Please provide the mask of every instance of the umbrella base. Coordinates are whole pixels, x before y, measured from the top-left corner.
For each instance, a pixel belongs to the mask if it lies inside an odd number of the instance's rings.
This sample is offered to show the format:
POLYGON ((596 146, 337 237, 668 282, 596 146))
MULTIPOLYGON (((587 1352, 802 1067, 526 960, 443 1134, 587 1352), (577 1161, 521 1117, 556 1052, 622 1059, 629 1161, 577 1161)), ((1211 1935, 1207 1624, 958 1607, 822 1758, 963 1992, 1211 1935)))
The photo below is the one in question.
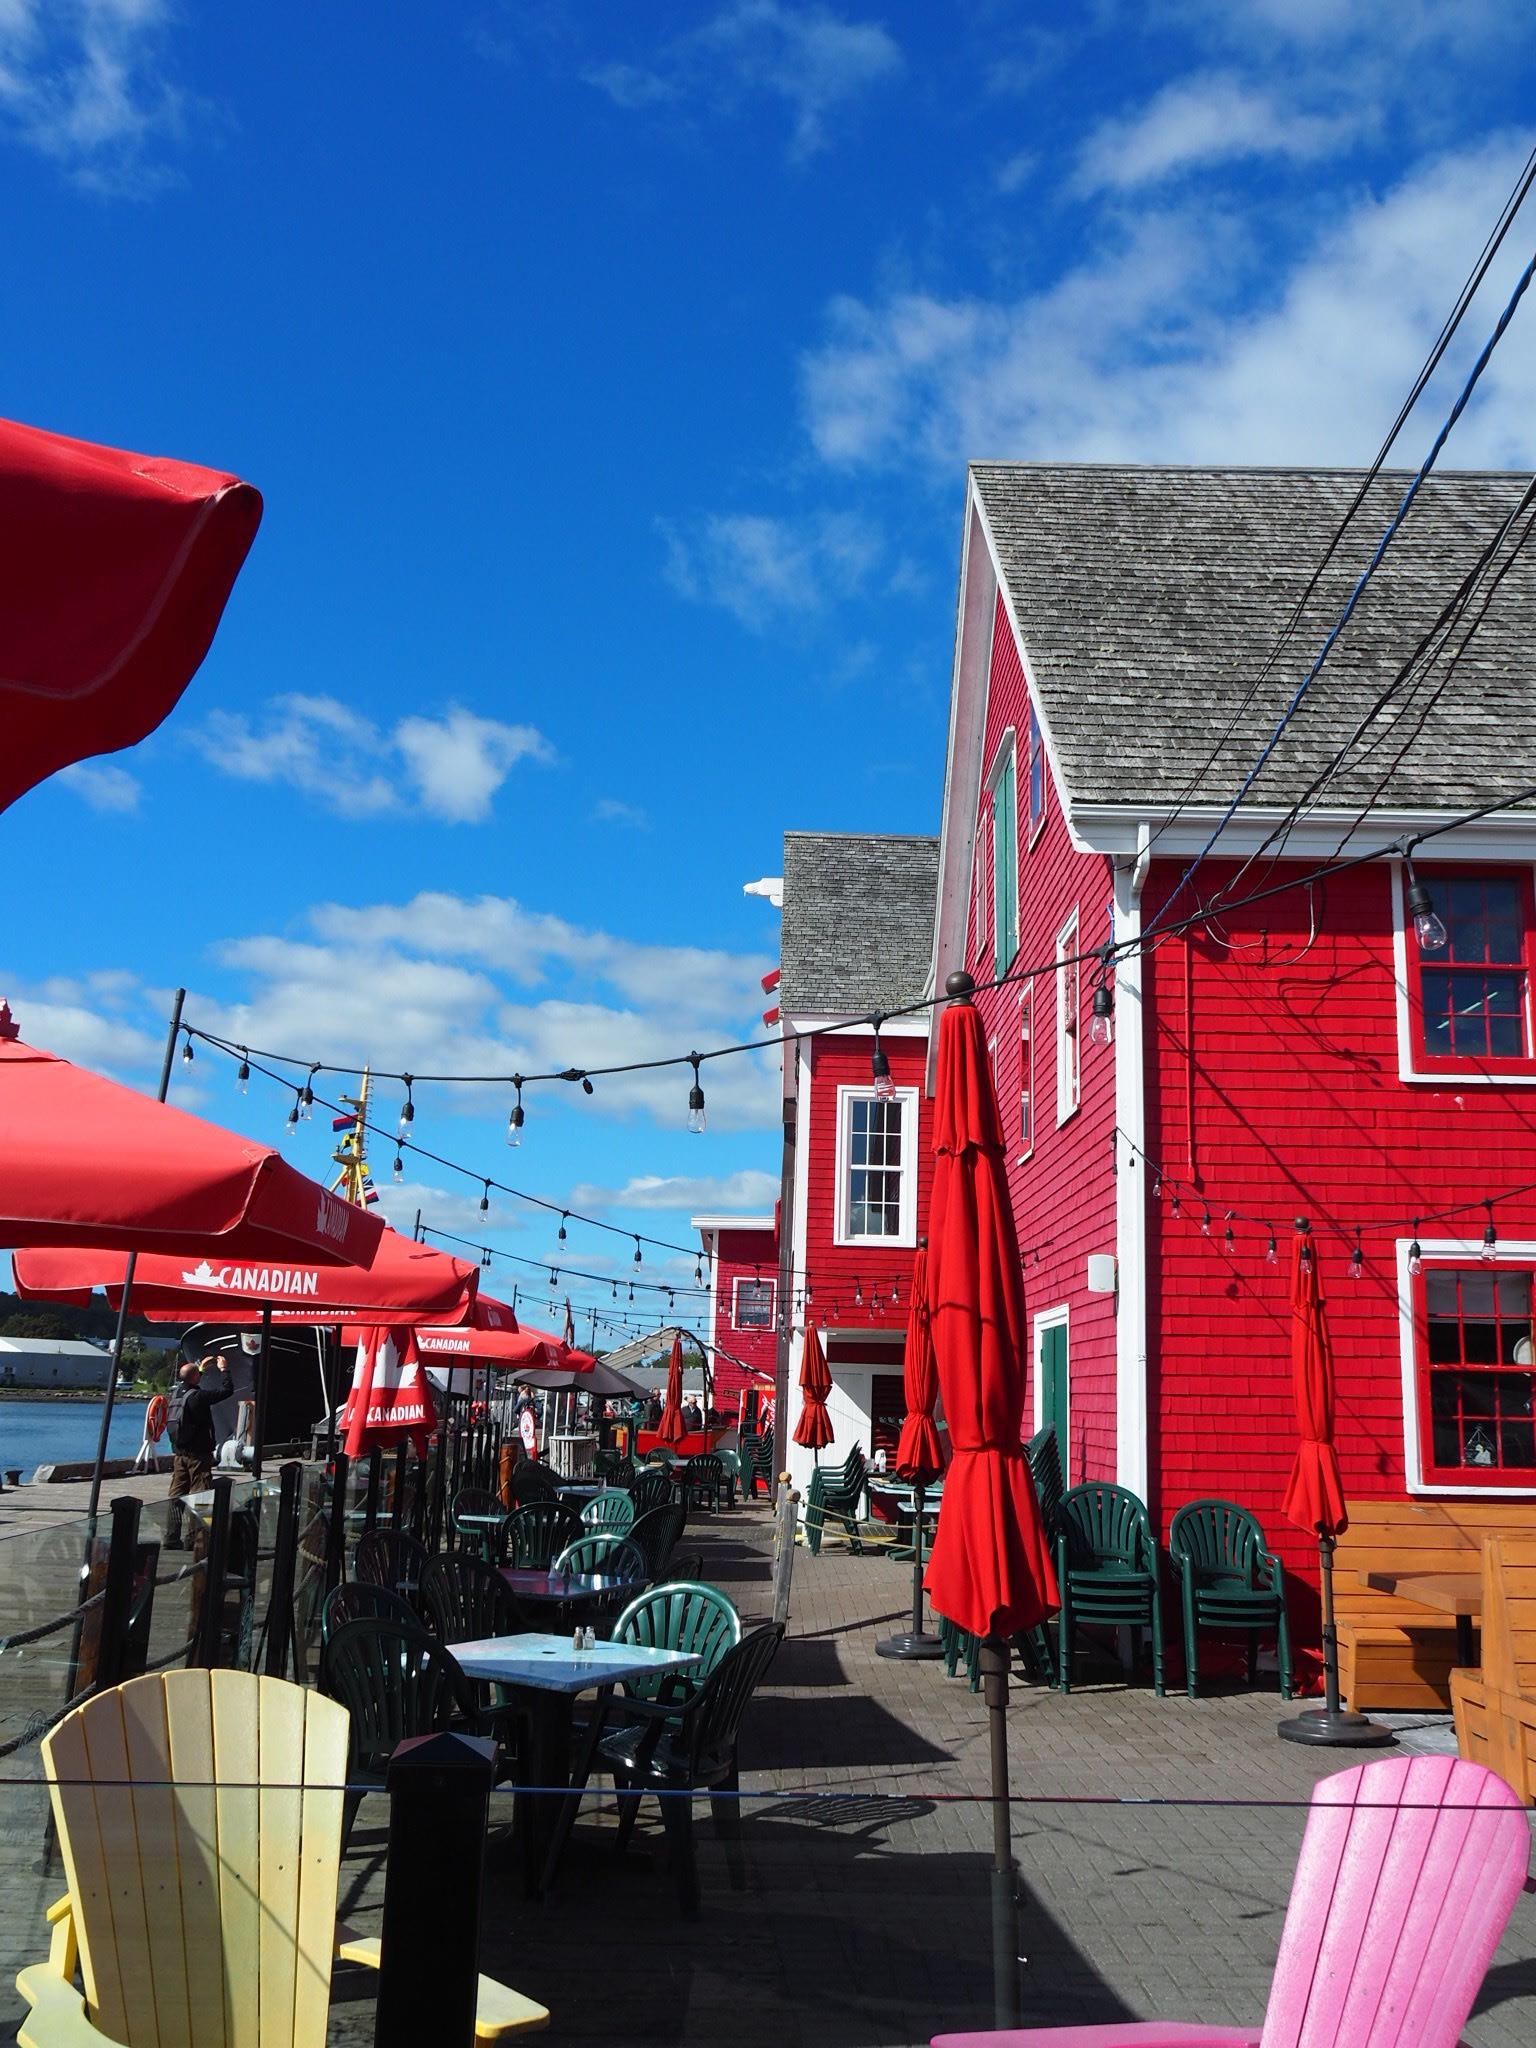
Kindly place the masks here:
POLYGON ((881 1657, 908 1660, 932 1660, 944 1655, 944 1645, 938 1637, 924 1632, 907 1631, 876 1643, 876 1654, 881 1657))
POLYGON ((1364 1715, 1344 1709, 1330 1710, 1323 1708, 1305 1711, 1278 1724, 1279 1738, 1316 1746, 1372 1747, 1394 1742, 1396 1737, 1391 1729, 1371 1721, 1364 1715))

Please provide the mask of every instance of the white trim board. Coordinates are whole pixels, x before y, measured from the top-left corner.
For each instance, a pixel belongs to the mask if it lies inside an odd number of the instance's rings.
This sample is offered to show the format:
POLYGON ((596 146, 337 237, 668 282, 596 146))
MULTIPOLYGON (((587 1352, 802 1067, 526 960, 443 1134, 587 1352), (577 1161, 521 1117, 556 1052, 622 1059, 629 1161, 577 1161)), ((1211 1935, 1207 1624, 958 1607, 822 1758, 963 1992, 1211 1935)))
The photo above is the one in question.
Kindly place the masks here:
POLYGON ((1061 1327, 1067 1334, 1067 1409, 1068 1443, 1058 1445, 1063 1474, 1069 1469, 1070 1431, 1072 1402, 1071 1385, 1071 1325, 1070 1304, 1064 1302, 1036 1312, 1033 1317, 1031 1359, 1033 1394, 1033 1428, 1037 1433, 1045 1423, 1041 1366, 1043 1351, 1043 1335, 1050 1330, 1061 1327))

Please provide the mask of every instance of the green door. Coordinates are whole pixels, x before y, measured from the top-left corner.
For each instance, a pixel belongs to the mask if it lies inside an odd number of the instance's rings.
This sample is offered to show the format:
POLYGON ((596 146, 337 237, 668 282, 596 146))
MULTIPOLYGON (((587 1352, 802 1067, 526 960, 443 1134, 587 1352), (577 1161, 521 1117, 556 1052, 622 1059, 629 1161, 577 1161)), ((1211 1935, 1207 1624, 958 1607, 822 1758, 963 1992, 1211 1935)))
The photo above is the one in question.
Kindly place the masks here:
POLYGON ((1067 1324, 1057 1321, 1041 1329, 1039 1341, 1040 1411, 1042 1425, 1054 1425, 1063 1473, 1068 1463, 1069 1356, 1067 1324))

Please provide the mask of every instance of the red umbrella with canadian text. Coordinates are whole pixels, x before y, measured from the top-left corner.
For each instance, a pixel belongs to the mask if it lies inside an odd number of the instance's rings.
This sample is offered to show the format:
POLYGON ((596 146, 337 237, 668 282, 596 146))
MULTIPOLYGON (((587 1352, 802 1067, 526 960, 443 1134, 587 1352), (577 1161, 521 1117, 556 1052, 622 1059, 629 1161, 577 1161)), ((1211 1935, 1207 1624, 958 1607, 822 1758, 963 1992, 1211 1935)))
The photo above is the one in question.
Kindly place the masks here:
POLYGON ((793 1442, 818 1451, 833 1442, 833 1428, 826 1404, 833 1384, 818 1333, 814 1325, 807 1324, 799 1381, 802 1396, 801 1412, 793 1434, 793 1442))
POLYGON ((129 746, 155 729, 172 709, 206 654, 262 514, 259 492, 231 474, 80 441, 11 421, 0 421, 0 732, 0 810, 62 766, 129 746))
POLYGON ((423 1367, 413 1328, 407 1327, 374 1327, 363 1332, 357 1350, 353 1381, 341 1416, 344 1447, 348 1459, 355 1459, 373 1448, 390 1448, 408 1436, 415 1444, 419 1456, 424 1458, 436 1419, 431 1387, 423 1367))

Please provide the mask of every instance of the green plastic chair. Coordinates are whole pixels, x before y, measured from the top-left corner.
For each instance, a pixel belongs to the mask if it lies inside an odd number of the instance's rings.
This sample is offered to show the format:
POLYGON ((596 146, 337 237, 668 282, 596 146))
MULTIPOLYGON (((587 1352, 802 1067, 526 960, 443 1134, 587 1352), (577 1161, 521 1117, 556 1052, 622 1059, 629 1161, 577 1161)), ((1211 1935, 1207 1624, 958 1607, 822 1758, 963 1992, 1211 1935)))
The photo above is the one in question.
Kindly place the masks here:
POLYGON ((860 1446, 856 1445, 839 1467, 817 1466, 813 1471, 807 1488, 804 1516, 805 1544, 812 1555, 819 1555, 825 1524, 828 1517, 842 1523, 848 1535, 850 1552, 862 1555, 859 1527, 867 1479, 867 1464, 860 1446))
POLYGON ((598 1494, 588 1501, 581 1511, 582 1522, 589 1532, 611 1531, 622 1534, 628 1530, 637 1515, 633 1497, 627 1491, 617 1488, 610 1488, 598 1494))
POLYGON ((549 1568, 558 1554, 584 1532, 580 1515, 560 1501, 552 1499, 532 1502, 515 1510, 506 1520, 505 1537, 508 1562, 518 1568, 549 1568))
POLYGON ((1127 1626, 1138 1632, 1150 1629, 1153 1651, 1154 1689, 1158 1697, 1165 1696, 1164 1659, 1158 1552, 1145 1505, 1131 1491, 1108 1483, 1092 1482, 1066 1490, 1057 1509, 1057 1572, 1061 1603, 1058 1619, 1058 1687, 1064 1693, 1071 1691, 1075 1634, 1084 1625, 1127 1626))
POLYGON ((1292 1698, 1293 1674, 1282 1562, 1268 1550, 1262 1526, 1248 1510, 1222 1499, 1203 1499, 1187 1504, 1174 1515, 1170 1530, 1169 1555, 1180 1576, 1187 1688, 1189 1698, 1198 1695, 1198 1631, 1247 1634, 1248 1682, 1254 1682, 1259 1637, 1272 1634, 1276 1638, 1281 1696, 1292 1698))
POLYGON ((644 1553, 626 1536, 613 1531, 584 1534, 571 1542, 554 1561, 552 1570, 577 1575, 597 1575, 620 1579, 644 1580, 647 1575, 644 1553))
POLYGON ((485 1489, 466 1488, 457 1493, 452 1501, 450 1519, 459 1548, 479 1557, 489 1565, 499 1562, 504 1544, 507 1512, 498 1494, 485 1489))
MULTIPOLYGON (((630 1602, 614 1623, 612 1641, 697 1654, 701 1661, 694 1671, 681 1675, 681 1685, 689 1691, 707 1679, 725 1654, 741 1640, 741 1616, 727 1595, 711 1585, 673 1581, 649 1589, 630 1602)), ((665 1687, 680 1683, 676 1675, 660 1673, 625 1682, 626 1696, 655 1700, 665 1687)))
POLYGON ((671 1470, 665 1467, 653 1467, 640 1472, 630 1490, 634 1510, 636 1517, 657 1508, 667 1505, 675 1498, 671 1470))
POLYGON ((726 1490, 727 1482, 723 1460, 717 1454, 705 1453, 690 1457, 678 1477, 683 1499, 690 1505, 707 1501, 711 1512, 718 1512, 722 1493, 726 1490))

